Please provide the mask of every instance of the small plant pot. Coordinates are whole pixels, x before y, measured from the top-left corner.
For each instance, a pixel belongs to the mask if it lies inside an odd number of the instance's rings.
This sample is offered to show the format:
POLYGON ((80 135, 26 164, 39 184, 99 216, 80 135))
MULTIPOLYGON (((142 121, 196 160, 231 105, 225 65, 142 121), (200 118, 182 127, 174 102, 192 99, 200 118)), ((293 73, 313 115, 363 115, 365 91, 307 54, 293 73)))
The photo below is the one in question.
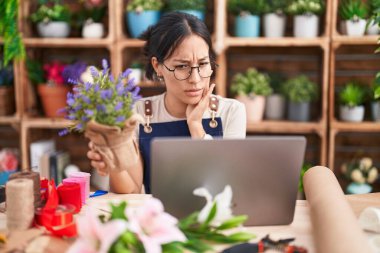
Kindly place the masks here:
POLYGON ((260 17, 256 15, 238 15, 237 17, 236 15, 235 26, 235 35, 238 37, 259 37, 260 27, 260 17))
POLYGON ((265 103, 265 96, 238 96, 237 99, 242 102, 245 106, 246 108, 247 118, 247 122, 255 123, 258 122, 262 121, 264 113, 265 103))
POLYGON ((380 101, 375 101, 371 103, 372 115, 373 120, 377 122, 380 122, 380 101))
POLYGON ((364 118, 364 114, 365 110, 364 106, 357 106, 353 107, 345 106, 340 106, 340 118, 342 121, 353 122, 362 122, 364 118))
POLYGON ((186 13, 192 15, 196 17, 202 21, 206 20, 205 19, 205 13, 203 11, 195 10, 177 10, 180 12, 186 13))
POLYGON ((310 104, 309 102, 305 102, 297 103, 289 101, 288 104, 288 112, 287 110, 288 116, 288 120, 292 121, 305 122, 309 121, 310 119, 310 104))
POLYGON ((130 35, 132 38, 136 38, 140 36, 149 26, 154 25, 159 21, 160 17, 160 11, 145 11, 141 12, 127 12, 126 15, 126 20, 128 28, 130 35))
POLYGON ((378 25, 373 21, 372 20, 370 24, 369 24, 367 29, 366 32, 369 35, 378 35, 380 33, 380 29, 378 25))
POLYGON ((102 38, 104 35, 104 27, 103 23, 88 23, 90 24, 85 24, 82 29, 82 37, 85 38, 102 38))
POLYGON ((300 38, 314 38, 318 36, 319 26, 319 16, 312 14, 307 14, 303 15, 296 15, 294 18, 294 36, 300 38))
POLYGON ((271 120, 280 120, 284 118, 285 114, 285 106, 286 102, 285 97, 279 94, 272 94, 266 98, 265 113, 265 118, 271 120))
POLYGON ((359 183, 351 182, 347 187, 346 192, 349 194, 366 194, 371 192, 372 191, 372 187, 369 184, 365 183, 359 183))
POLYGON ((366 24, 366 20, 362 19, 358 19, 360 20, 346 20, 346 24, 347 34, 348 36, 359 37, 364 35, 365 31, 366 24))
POLYGON ((264 36, 266 37, 273 38, 284 37, 286 24, 286 17, 285 15, 281 15, 274 13, 269 13, 264 15, 264 36))
POLYGON ((44 111, 44 112, 47 117, 63 117, 66 115, 63 113, 59 113, 58 111, 66 107, 66 102, 67 94, 70 90, 68 87, 64 86, 51 86, 43 84, 39 84, 41 85, 38 85, 38 92, 41 98, 44 111))
POLYGON ((70 27, 68 23, 67 22, 59 21, 51 21, 51 22, 44 23, 46 22, 41 22, 37 24, 37 28, 38 32, 41 37, 58 38, 64 38, 69 36, 70 32, 70 27))
POLYGON ((15 111, 15 100, 14 89, 11 85, 11 87, 4 86, 0 86, 0 116, 4 116, 13 114, 15 111))
POLYGON ((131 74, 130 72, 129 78, 134 78, 135 82, 136 86, 137 85, 141 82, 142 78, 142 69, 136 68, 130 68, 131 70, 131 74))

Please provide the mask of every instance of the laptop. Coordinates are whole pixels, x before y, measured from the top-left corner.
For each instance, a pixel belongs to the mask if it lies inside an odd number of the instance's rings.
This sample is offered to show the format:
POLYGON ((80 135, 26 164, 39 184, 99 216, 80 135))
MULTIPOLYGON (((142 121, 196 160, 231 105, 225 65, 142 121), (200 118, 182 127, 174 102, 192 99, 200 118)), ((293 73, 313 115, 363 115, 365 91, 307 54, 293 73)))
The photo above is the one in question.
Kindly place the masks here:
POLYGON ((229 184, 232 188, 233 195, 232 200, 232 211, 234 215, 249 215, 245 225, 252 226, 285 225, 290 224, 293 220, 301 167, 303 163, 306 144, 305 136, 261 136, 242 139, 230 139, 196 140, 188 138, 157 138, 152 141, 151 159, 151 187, 152 195, 162 201, 167 212, 178 218, 182 218, 195 211, 202 209, 206 202, 205 198, 193 195, 193 190, 199 187, 206 187, 213 196, 223 191, 224 187, 229 184))

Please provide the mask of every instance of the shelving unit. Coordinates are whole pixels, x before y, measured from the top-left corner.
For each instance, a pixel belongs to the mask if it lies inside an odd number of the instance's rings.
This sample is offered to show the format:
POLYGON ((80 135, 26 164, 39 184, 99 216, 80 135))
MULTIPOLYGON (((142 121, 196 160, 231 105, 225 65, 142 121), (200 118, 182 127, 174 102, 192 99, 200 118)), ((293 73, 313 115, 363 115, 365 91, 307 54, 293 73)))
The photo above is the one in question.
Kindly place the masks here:
MULTIPOLYGON (((295 60, 287 62, 263 63, 258 60, 252 60, 251 67, 262 64, 263 69, 268 71, 278 67, 280 71, 305 72, 320 85, 320 97, 314 108, 315 112, 311 122, 271 121, 265 120, 259 123, 247 122, 247 135, 265 134, 274 135, 305 135, 311 140, 308 146, 307 158, 313 156, 318 158, 313 160, 334 170, 336 165, 334 161, 335 154, 336 136, 342 133, 375 133, 380 132, 380 124, 368 121, 358 124, 340 122, 336 119, 334 93, 336 85, 336 65, 337 53, 343 47, 354 47, 358 48, 376 46, 377 36, 368 36, 357 38, 350 37, 339 34, 337 27, 338 19, 337 14, 338 0, 328 0, 326 4, 326 13, 323 17, 320 37, 311 39, 296 38, 289 36, 277 39, 260 37, 256 38, 242 38, 232 37, 229 33, 229 23, 230 19, 227 9, 227 0, 209 0, 206 24, 212 32, 215 49, 219 66, 216 72, 216 94, 229 98, 229 84, 234 73, 248 66, 249 60, 238 59, 240 64, 235 64, 234 60, 243 52, 249 57, 260 55, 261 58, 294 56, 295 60)), ((33 0, 20 1, 20 27, 23 33, 26 50, 79 50, 107 51, 112 68, 112 72, 116 75, 129 66, 134 59, 141 59, 141 50, 144 42, 137 39, 129 38, 125 23, 125 8, 128 0, 108 0, 107 34, 105 38, 99 39, 86 39, 75 37, 63 39, 37 38, 27 17, 36 4, 33 0)), ((0 117, 0 125, 11 125, 20 130, 20 142, 22 158, 22 168, 26 169, 29 165, 29 143, 36 137, 33 133, 42 129, 60 129, 69 125, 70 121, 59 119, 53 119, 31 115, 28 111, 27 104, 28 79, 24 63, 15 63, 16 113, 10 116, 0 117)), ((143 89, 143 94, 154 94, 162 92, 164 88, 156 83, 143 81, 140 85, 143 89)), ((287 22, 293 22, 289 17, 287 22)), ((81 155, 85 158, 85 151, 81 155)), ((76 1, 67 1, 71 4, 76 1)), ((83 138, 75 136, 70 138, 83 138)), ((0 45, 3 43, 0 37, 0 45)))
MULTIPOLYGON (((342 35, 339 31, 338 26, 339 21, 338 12, 339 0, 332 0, 332 22, 331 31, 332 29, 330 64, 330 77, 329 83, 330 87, 329 94, 329 132, 328 165, 339 177, 339 168, 340 164, 336 161, 337 141, 340 135, 351 134, 359 134, 363 133, 368 134, 373 134, 380 133, 380 123, 365 119, 365 122, 355 123, 345 122, 339 121, 337 111, 336 90, 338 86, 342 84, 342 79, 360 79, 360 81, 368 81, 372 73, 363 73, 361 76, 354 76, 361 71, 364 72, 363 65, 368 67, 364 69, 368 72, 371 71, 376 72, 367 68, 371 66, 373 70, 378 64, 370 64, 367 62, 371 61, 380 62, 380 56, 376 56, 374 53, 374 49, 376 48, 377 42, 379 36, 371 36, 367 35, 360 37, 350 37, 346 35, 342 35), (337 73, 340 53, 342 51, 347 55, 346 50, 356 55, 357 65, 358 70, 352 70, 352 76, 348 77, 340 77, 341 79, 340 84, 337 79, 338 77, 337 73), (360 53, 363 54, 362 50, 368 47, 367 54, 372 56, 369 60, 364 57, 359 57, 360 53), (366 65, 360 64, 360 62, 368 63, 366 65), (353 50, 357 50, 359 52, 353 52, 353 50)), ((345 62, 345 67, 341 62, 340 67, 350 70, 352 63, 345 62)), ((380 152, 375 150, 371 156, 379 157, 380 152)), ((375 74, 371 76, 374 78, 375 74)))

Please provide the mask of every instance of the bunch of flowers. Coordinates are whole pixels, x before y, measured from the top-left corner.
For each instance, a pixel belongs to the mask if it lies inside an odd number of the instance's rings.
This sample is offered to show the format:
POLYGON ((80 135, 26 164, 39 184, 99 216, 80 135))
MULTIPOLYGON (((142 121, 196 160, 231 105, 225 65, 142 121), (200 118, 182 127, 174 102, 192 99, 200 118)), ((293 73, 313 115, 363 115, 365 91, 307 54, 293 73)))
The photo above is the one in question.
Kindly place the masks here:
POLYGON ((67 105, 65 109, 67 119, 76 121, 76 123, 68 128, 61 131, 59 135, 63 135, 73 130, 80 132, 84 131, 88 122, 93 120, 101 124, 123 128, 125 120, 129 118, 132 114, 132 108, 135 102, 142 97, 139 94, 140 88, 135 85, 133 78, 128 78, 131 70, 127 69, 115 79, 110 72, 107 61, 103 58, 102 65, 103 69, 99 70, 93 66, 89 66, 90 77, 86 80, 82 80, 76 76, 69 77, 69 82, 74 84, 73 93, 67 93, 67 105))
POLYGON ((366 183, 371 184, 375 182, 377 180, 378 176, 378 170, 377 168, 373 166, 373 162, 371 158, 365 157, 364 157, 360 159, 355 159, 350 162, 346 163, 345 163, 341 166, 341 170, 348 180, 350 180, 356 183, 362 184, 366 183))
POLYGON ((82 25, 85 23, 92 23, 96 22, 97 23, 101 22, 106 13, 106 5, 104 0, 81 0, 82 7, 81 11, 79 11, 78 15, 79 21, 82 25))
POLYGON ((68 253, 85 252, 140 252, 155 253, 164 252, 168 253, 183 252, 185 249, 193 252, 204 252, 213 250, 212 246, 206 242, 227 243, 247 242, 255 236, 245 232, 237 232, 227 235, 226 230, 238 227, 246 220, 247 216, 232 216, 231 207, 232 191, 230 186, 226 186, 223 192, 213 198, 207 189, 199 188, 194 191, 195 195, 206 197, 207 203, 203 209, 199 212, 195 212, 187 217, 179 221, 168 213, 164 212, 164 208, 162 204, 158 199, 152 198, 144 201, 143 205, 135 208, 127 206, 127 203, 123 202, 118 205, 111 205, 112 211, 109 217, 101 216, 97 217, 90 209, 85 215, 77 218, 77 225, 79 237, 69 250, 68 253))
POLYGON ((57 61, 53 61, 55 62, 44 64, 43 69, 45 73, 45 77, 47 84, 47 85, 62 86, 65 84, 64 78, 63 78, 62 74, 65 67, 65 65, 57 61))
POLYGON ((7 171, 7 172, 14 171, 17 169, 18 165, 18 157, 17 152, 11 149, 4 149, 0 151, 0 172, 7 171))

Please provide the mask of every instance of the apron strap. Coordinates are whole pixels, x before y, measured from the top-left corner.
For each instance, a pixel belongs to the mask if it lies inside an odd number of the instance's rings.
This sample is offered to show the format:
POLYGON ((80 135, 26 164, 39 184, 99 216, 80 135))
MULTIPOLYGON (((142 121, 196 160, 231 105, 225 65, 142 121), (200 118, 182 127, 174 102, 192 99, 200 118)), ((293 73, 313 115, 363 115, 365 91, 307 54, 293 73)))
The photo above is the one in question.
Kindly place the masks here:
POLYGON ((144 131, 147 133, 151 133, 153 129, 152 128, 150 125, 150 119, 151 119, 153 114, 152 109, 152 101, 150 100, 146 100, 144 103, 144 113, 146 121, 145 125, 144 126, 144 131))
POLYGON ((209 107, 211 114, 212 119, 211 120, 209 124, 210 127, 212 128, 216 128, 218 126, 218 122, 215 120, 219 105, 219 101, 216 96, 211 96, 210 98, 209 107))

